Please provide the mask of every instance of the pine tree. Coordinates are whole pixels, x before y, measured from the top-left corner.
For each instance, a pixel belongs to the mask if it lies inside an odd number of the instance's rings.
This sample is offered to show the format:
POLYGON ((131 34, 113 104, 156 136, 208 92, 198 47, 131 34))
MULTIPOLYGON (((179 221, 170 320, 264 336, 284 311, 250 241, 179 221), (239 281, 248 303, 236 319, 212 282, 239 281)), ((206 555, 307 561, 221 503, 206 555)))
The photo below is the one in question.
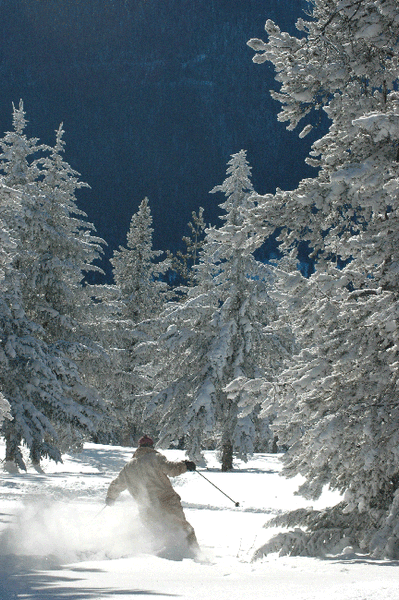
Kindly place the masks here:
POLYGON ((0 152, 1 169, 4 174, 4 183, 11 188, 24 189, 26 185, 35 181, 39 174, 37 167, 31 157, 41 152, 47 148, 45 145, 38 145, 38 138, 28 138, 25 131, 28 121, 27 122, 22 99, 17 109, 13 103, 13 130, 6 133, 0 141, 1 154, 0 152))
MULTIPOLYGON (((98 323, 99 301, 97 297, 98 286, 86 284, 86 276, 92 272, 103 272, 97 264, 103 252, 102 246, 106 242, 96 236, 94 225, 88 221, 86 213, 77 206, 76 190, 89 186, 79 180, 79 175, 64 159, 65 148, 63 124, 56 131, 56 142, 54 147, 48 148, 48 155, 35 161, 41 173, 38 182, 42 217, 38 221, 40 230, 46 230, 46 242, 39 247, 36 269, 30 269, 35 275, 34 318, 45 328, 46 340, 57 353, 61 350, 67 360, 71 360, 81 382, 81 389, 75 400, 82 404, 94 402, 98 413, 92 424, 101 423, 104 407, 98 392, 104 397, 105 383, 101 373, 109 367, 109 358, 103 347, 99 334, 98 323)), ((79 428, 68 427, 63 423, 56 428, 64 450, 69 447, 79 447, 83 438, 79 428)))
POLYGON ((55 149, 37 145, 37 140, 28 139, 24 132, 26 122, 22 102, 18 110, 14 108, 14 132, 6 134, 0 144, 3 150, 1 168, 5 174, 5 181, 13 186, 19 200, 18 209, 7 213, 7 225, 13 233, 16 246, 10 266, 4 278, 2 337, 4 353, 1 378, 3 391, 10 403, 13 420, 4 424, 4 433, 7 445, 7 463, 25 467, 19 445, 23 441, 28 445, 33 462, 37 465, 43 455, 59 461, 61 449, 81 442, 88 433, 94 432, 104 410, 98 394, 91 384, 92 377, 88 365, 99 359, 104 352, 90 340, 88 324, 92 300, 83 285, 84 272, 93 268, 91 261, 99 256, 100 240, 91 236, 91 226, 77 216, 82 215, 75 203, 74 192, 79 185, 72 170, 60 157, 63 151, 62 128, 58 129, 55 149), (30 156, 39 151, 51 154, 34 160, 30 156))
POLYGON ((157 261, 163 252, 152 249, 152 237, 153 233, 151 213, 147 197, 141 203, 137 212, 132 218, 127 236, 127 248, 120 247, 119 251, 115 251, 111 262, 113 266, 113 272, 116 286, 120 289, 122 301, 125 305, 125 315, 135 323, 142 321, 159 313, 167 296, 167 284, 162 281, 162 277, 170 265, 169 260, 157 261))
POLYGON ((30 243, 35 249, 37 257, 30 269, 32 280, 31 285, 36 291, 33 310, 35 318, 46 324, 45 328, 49 339, 66 338, 66 329, 74 329, 75 325, 74 318, 82 327, 82 315, 90 311, 92 305, 90 295, 90 286, 82 285, 87 274, 92 271, 103 272, 95 263, 101 257, 103 240, 95 236, 95 227, 87 219, 87 214, 77 207, 76 190, 89 185, 79 181, 79 173, 73 170, 63 157, 65 150, 62 123, 56 132, 56 142, 54 147, 49 149, 49 155, 34 162, 40 172, 40 177, 37 182, 36 210, 29 224, 30 239, 24 240, 25 244, 30 243))
MULTIPOLYGON (((151 212, 148 199, 145 198, 132 218, 127 236, 127 248, 120 247, 111 260, 115 282, 113 306, 106 325, 112 338, 109 345, 114 376, 112 380, 113 390, 110 390, 113 407, 119 423, 119 431, 117 435, 122 436, 122 443, 132 443, 139 428, 144 427, 143 418, 143 404, 140 400, 141 394, 147 391, 150 385, 148 369, 142 367, 142 357, 136 355, 136 345, 150 339, 152 334, 146 333, 140 323, 147 320, 155 320, 169 296, 169 287, 162 279, 170 265, 170 259, 160 260, 163 252, 154 250, 152 239, 153 233, 151 212)), ((151 421, 146 422, 148 433, 152 427, 151 421)))
POLYGON ((182 237, 186 248, 185 252, 178 250, 174 257, 170 252, 169 257, 171 261, 172 270, 176 272, 182 279, 184 284, 192 287, 195 283, 196 272, 195 268, 198 263, 200 254, 204 243, 205 231, 206 225, 203 216, 204 209, 200 206, 198 213, 192 212, 192 220, 187 224, 191 235, 182 237))
MULTIPOLYGON (((6 215, 15 210, 15 206, 18 205, 18 201, 14 192, 3 184, 0 184, 0 196, 1 200, 0 207, 0 282, 3 282, 7 272, 9 271, 16 245, 15 244, 6 225, 6 215)), ((0 426, 5 419, 11 419, 10 405, 0 389, 0 426)))
POLYGON ((0 385, 10 404, 12 420, 6 420, 3 424, 3 432, 6 442, 6 469, 11 470, 18 468, 26 469, 21 449, 21 442, 25 443, 29 449, 32 462, 38 469, 41 457, 46 456, 56 461, 61 460, 62 440, 59 434, 62 426, 64 441, 70 430, 74 443, 81 441, 90 433, 94 433, 101 413, 99 399, 94 389, 89 397, 87 387, 82 380, 74 362, 67 359, 64 353, 56 353, 54 349, 43 341, 41 328, 27 318, 17 297, 10 292, 1 302, 1 337, 0 385))
MULTIPOLYGON (((252 218, 261 223, 266 232, 277 226, 284 227, 281 247, 292 252, 298 240, 307 239, 317 258, 317 269, 307 285, 292 274, 291 285, 305 290, 294 311, 287 295, 293 327, 301 341, 302 351, 290 369, 281 376, 279 413, 285 422, 278 434, 291 448, 285 457, 285 473, 291 476, 301 473, 306 479, 301 491, 309 497, 317 498, 326 484, 344 494, 343 504, 321 514, 311 513, 289 515, 285 522, 308 527, 302 535, 284 536, 263 551, 280 546, 287 552, 318 554, 351 543, 378 556, 399 556, 398 511, 399 480, 396 447, 398 442, 397 367, 397 293, 398 237, 397 214, 399 115, 397 94, 399 14, 398 4, 391 0, 371 2, 313 0, 311 20, 296 23, 303 37, 295 38, 282 31, 270 20, 266 24, 269 41, 251 40, 248 44, 260 53, 253 59, 259 63, 269 60, 275 65, 281 90, 272 94, 284 105, 278 118, 292 129, 315 109, 323 108, 331 121, 328 133, 313 144, 309 163, 319 168, 317 177, 301 181, 297 190, 259 197, 252 218)), ((312 127, 309 122, 299 135, 304 136, 312 127)))
MULTIPOLYGON (((208 229, 197 270, 197 285, 189 289, 187 300, 181 303, 169 304, 161 318, 166 331, 161 338, 163 354, 163 370, 159 377, 158 390, 151 406, 161 414, 161 443, 167 444, 184 436, 186 450, 192 458, 199 460, 203 448, 209 440, 216 440, 221 453, 222 470, 231 470, 233 452, 244 458, 253 451, 259 407, 241 403, 244 399, 236 384, 259 378, 272 379, 291 350, 292 340, 287 330, 275 331, 278 317, 275 305, 266 291, 272 280, 269 270, 254 259, 252 254, 261 238, 248 230, 242 213, 251 206, 250 169, 246 160, 246 153, 242 151, 231 158, 226 182, 212 191, 224 191, 228 199, 220 206, 227 212, 224 217, 225 225, 218 230, 214 228, 208 229)), ((162 362, 162 358, 157 354, 156 363, 162 362)))

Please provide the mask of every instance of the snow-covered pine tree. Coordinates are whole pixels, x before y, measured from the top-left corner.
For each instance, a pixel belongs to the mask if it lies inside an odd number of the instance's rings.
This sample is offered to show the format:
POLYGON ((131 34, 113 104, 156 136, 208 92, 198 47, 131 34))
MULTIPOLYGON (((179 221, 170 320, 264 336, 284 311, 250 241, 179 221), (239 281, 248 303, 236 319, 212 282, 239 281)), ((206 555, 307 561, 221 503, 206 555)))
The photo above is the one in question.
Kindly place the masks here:
MULTIPOLYGON (((143 426, 142 417, 144 408, 139 398, 144 390, 148 391, 150 372, 141 366, 141 357, 135 355, 135 347, 137 343, 147 341, 152 334, 145 333, 138 325, 148 319, 155 323, 157 318, 169 296, 169 287, 162 278, 170 267, 170 259, 159 260, 164 252, 153 249, 153 237, 152 218, 148 198, 145 198, 140 204, 138 210, 132 217, 127 237, 127 246, 115 251, 112 260, 116 294, 112 318, 108 325, 112 322, 112 336, 111 353, 112 369, 116 375, 113 391, 118 390, 118 394, 112 393, 114 409, 122 429, 122 438, 127 441, 135 436, 135 431, 143 426)), ((147 421, 147 429, 151 427, 151 423, 147 421)))
POLYGON ((190 231, 190 235, 182 237, 186 248, 185 252, 178 250, 175 256, 170 253, 171 265, 172 270, 178 274, 186 285, 191 286, 195 284, 196 271, 195 267, 198 263, 200 254, 204 243, 206 225, 203 216, 204 209, 200 206, 198 213, 192 211, 192 220, 187 224, 190 231))
POLYGON ((113 273, 116 286, 120 289, 122 301, 125 305, 125 316, 136 323, 159 314, 168 295, 168 285, 161 279, 171 264, 169 260, 158 260, 164 252, 154 250, 152 239, 153 234, 152 219, 148 198, 145 198, 141 203, 137 212, 132 217, 129 231, 127 235, 127 248, 122 247, 117 251, 115 251, 111 262, 113 266, 113 273))
POLYGON ((253 451, 259 407, 242 403, 243 395, 232 382, 241 382, 261 378, 272 381, 291 349, 292 339, 287 328, 277 329, 277 308, 266 291, 272 279, 270 270, 255 260, 252 254, 263 238, 249 231, 243 215, 252 204, 250 197, 253 191, 245 150, 231 156, 226 182, 212 190, 225 192, 226 200, 221 206, 226 212, 224 226, 219 229, 212 228, 207 231, 197 270, 197 284, 189 289, 185 302, 170 304, 160 317, 166 331, 161 338, 163 356, 158 353, 154 361, 163 366, 156 392, 149 409, 158 410, 161 425, 160 444, 166 444, 184 437, 186 449, 190 457, 199 461, 203 449, 210 440, 216 441, 221 453, 222 470, 231 470, 233 453, 244 458, 253 451))
POLYGON ((35 467, 39 469, 40 459, 45 456, 57 461, 61 460, 62 442, 71 438, 74 443, 95 432, 100 413, 98 397, 95 391, 89 397, 87 388, 74 362, 67 359, 64 353, 57 354, 54 349, 43 341, 43 329, 27 318, 17 295, 11 288, 0 298, 1 323, 0 386, 10 403, 12 420, 6 420, 3 424, 2 430, 6 443, 6 453, 5 466, 7 470, 26 469, 20 444, 25 443, 29 450, 31 460, 35 467), (62 425, 64 436, 59 436, 62 425))
MULTIPOLYGON (((98 264, 105 241, 95 235, 95 226, 87 220, 87 214, 77 206, 76 190, 89 186, 79 180, 79 175, 65 160, 64 130, 61 124, 56 132, 55 146, 48 149, 48 154, 36 161, 40 174, 38 184, 40 195, 39 230, 45 230, 46 242, 38 246, 38 259, 32 272, 32 286, 36 291, 33 312, 35 320, 43 326, 46 333, 46 340, 58 355, 61 351, 67 360, 72 362, 81 382, 81 389, 75 400, 81 404, 94 402, 98 414, 92 424, 100 423, 104 409, 99 393, 104 397, 105 383, 102 375, 109 368, 109 357, 103 348, 98 326, 98 299, 95 294, 98 287, 84 282, 89 272, 102 272, 98 264)), ((80 446, 83 432, 61 423, 60 427, 55 424, 63 449, 80 446)), ((26 306, 31 307, 27 297, 26 306)))
POLYGON ((2 378, 6 382, 8 399, 11 405, 13 420, 5 424, 8 462, 23 464, 19 446, 22 439, 28 444, 33 462, 38 463, 42 455, 59 460, 61 440, 57 438, 57 429, 62 435, 65 445, 80 442, 84 433, 94 432, 102 412, 102 404, 97 392, 90 384, 91 373, 86 369, 95 350, 96 360, 104 352, 89 339, 88 322, 92 300, 82 284, 85 271, 94 268, 90 262, 99 256, 100 240, 91 236, 90 226, 76 216, 81 214, 75 203, 74 192, 79 185, 73 172, 60 156, 63 150, 62 129, 58 130, 55 149, 37 145, 37 141, 26 138, 24 131, 26 123, 22 102, 18 109, 14 109, 14 132, 6 134, 0 144, 3 150, 1 166, 6 181, 18 192, 19 209, 8 215, 7 225, 13 231, 16 247, 9 271, 5 279, 4 315, 2 342, 6 356, 2 378), (33 149, 50 152, 50 157, 30 159, 33 149), (9 374, 18 370, 18 378, 9 374), (36 376, 31 375, 37 369, 36 376))
POLYGON ((17 109, 13 103, 13 115, 12 119, 13 127, 12 131, 6 132, 4 136, 0 141, 1 154, 0 152, 1 169, 4 183, 11 188, 19 188, 35 181, 39 174, 37 166, 34 162, 32 157, 46 149, 45 145, 38 144, 39 138, 28 138, 25 132, 27 122, 22 99, 17 109))
POLYGON ((114 285, 104 285, 92 286, 92 290, 96 300, 95 318, 94 329, 96 333, 96 339, 101 340, 101 346, 107 349, 107 364, 100 371, 95 378, 96 386, 101 392, 102 397, 107 399, 107 413, 96 434, 95 439, 98 443, 114 443, 118 445, 134 445, 137 441, 137 436, 135 430, 137 423, 133 418, 132 411, 134 404, 134 398, 138 388, 146 388, 146 374, 136 373, 135 368, 137 362, 133 352, 137 343, 142 342, 147 337, 125 313, 126 305, 121 301, 120 290, 114 285))
MULTIPOLYGON (((57 437, 51 419, 55 422, 62 416, 69 416, 70 421, 76 420, 78 411, 72 411, 71 400, 67 397, 69 388, 73 384, 72 371, 69 365, 49 351, 48 345, 43 341, 44 330, 27 317, 23 307, 21 285, 24 281, 24 274, 13 266, 18 256, 18 242, 9 238, 6 228, 2 228, 2 272, 0 302, 0 386, 3 395, 9 399, 12 419, 3 422, 2 431, 6 440, 6 453, 5 466, 9 471, 25 467, 20 445, 24 440, 28 445, 32 461, 38 465, 41 456, 46 455, 59 461, 60 456, 59 447, 52 441, 57 437), (61 374, 68 376, 71 382, 62 383, 61 374), (8 248, 8 257, 5 258, 5 248, 8 248)), ((1 215, 5 222, 15 222, 11 215, 20 211, 21 193, 2 185, 0 189, 1 203, 1 215)), ((86 421, 86 429, 90 418, 90 411, 81 410, 80 419, 86 421)), ((67 418, 63 418, 66 427, 68 426, 67 418)), ((75 384, 79 383, 75 376, 75 384)))
MULTIPOLYGON (((262 551, 280 548, 293 553, 325 553, 351 543, 378 556, 399 556, 399 499, 398 436, 399 408, 397 400, 398 328, 398 160, 398 96, 399 6, 392 0, 361 1, 311 0, 312 18, 296 23, 303 37, 292 37, 269 20, 266 24, 269 41, 251 40, 248 45, 260 52, 253 59, 259 63, 269 60, 275 65, 281 90, 272 94, 284 105, 278 119, 289 122, 289 130, 314 109, 324 109, 331 121, 328 133, 313 144, 309 163, 320 168, 317 177, 301 181, 297 190, 258 197, 253 220, 262 223, 266 232, 277 226, 286 227, 282 235, 282 249, 291 250, 299 239, 306 239, 317 256, 317 269, 296 312, 291 312, 293 326, 301 340, 303 349, 290 369, 281 376, 279 412, 282 423, 279 435, 291 448, 284 458, 286 475, 302 474, 307 479, 300 490, 309 497, 318 498, 325 484, 344 493, 343 503, 323 513, 294 514, 285 519, 286 523, 307 526, 302 534, 282 536, 262 551)), ((299 135, 304 136, 311 128, 308 123, 299 135)))
MULTIPOLYGON (((56 142, 54 147, 48 148, 48 155, 35 161, 34 165, 40 170, 40 177, 36 183, 38 190, 36 201, 36 211, 29 228, 30 233, 36 227, 37 231, 32 235, 37 257, 31 270, 32 288, 36 289, 36 295, 33 300, 35 318, 46 324, 48 339, 66 338, 66 329, 75 329, 76 321, 82 326, 82 316, 87 314, 93 306, 90 295, 90 286, 82 285, 85 276, 92 271, 103 272, 95 263, 101 257, 103 240, 95 236, 95 226, 87 220, 87 214, 77 206, 76 190, 89 186, 79 180, 79 174, 64 160, 65 144, 63 140, 64 131, 62 123, 56 132, 56 142)), ((76 330, 71 336, 76 339, 76 330)))
MULTIPOLYGON (((6 214, 15 210, 15 206, 18 205, 18 200, 15 193, 9 188, 1 184, 0 193, 1 200, 0 205, 0 282, 3 282, 6 274, 9 270, 13 257, 13 253, 16 247, 16 245, 11 238, 10 233, 5 223, 6 219, 6 214)), ((3 394, 0 387, 0 427, 5 419, 11 418, 10 406, 3 394)))

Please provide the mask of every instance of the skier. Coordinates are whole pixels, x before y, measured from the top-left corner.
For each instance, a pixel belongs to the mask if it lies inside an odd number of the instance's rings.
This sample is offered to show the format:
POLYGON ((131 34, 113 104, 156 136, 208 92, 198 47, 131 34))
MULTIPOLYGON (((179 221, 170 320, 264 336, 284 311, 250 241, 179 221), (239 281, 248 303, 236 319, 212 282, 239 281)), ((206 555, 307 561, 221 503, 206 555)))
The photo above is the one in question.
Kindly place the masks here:
POLYGON ((105 502, 108 506, 112 506, 120 494, 127 489, 137 502, 141 518, 145 524, 153 528, 160 525, 169 533, 175 533, 184 532, 189 548, 197 551, 199 548, 194 529, 186 519, 180 502, 181 498, 174 490, 169 479, 189 471, 194 471, 196 467, 195 463, 187 460, 176 462, 168 461, 165 456, 153 449, 153 441, 149 436, 145 435, 139 439, 138 448, 131 459, 123 468, 117 477, 109 486, 105 502))

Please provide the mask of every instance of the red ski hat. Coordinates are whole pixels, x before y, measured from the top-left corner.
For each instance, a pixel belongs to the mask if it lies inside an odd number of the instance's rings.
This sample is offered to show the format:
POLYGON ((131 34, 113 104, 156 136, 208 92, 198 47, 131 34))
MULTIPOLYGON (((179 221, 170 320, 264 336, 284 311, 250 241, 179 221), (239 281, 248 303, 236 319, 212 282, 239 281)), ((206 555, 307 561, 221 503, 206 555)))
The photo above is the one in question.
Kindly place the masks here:
POLYGON ((145 435, 139 439, 138 443, 139 447, 149 447, 153 446, 154 442, 153 441, 148 435, 145 435))

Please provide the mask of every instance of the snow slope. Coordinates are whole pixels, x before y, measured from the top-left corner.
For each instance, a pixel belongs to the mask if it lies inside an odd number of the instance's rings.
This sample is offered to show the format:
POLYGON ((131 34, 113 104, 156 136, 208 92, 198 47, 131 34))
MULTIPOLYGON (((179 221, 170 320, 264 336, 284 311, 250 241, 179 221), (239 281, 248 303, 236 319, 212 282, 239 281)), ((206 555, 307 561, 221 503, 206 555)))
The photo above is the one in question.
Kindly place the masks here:
MULTIPOLYGON (((187 518, 195 528, 202 550, 200 560, 161 558, 153 554, 153 544, 138 521, 134 502, 125 492, 115 506, 101 511, 108 484, 131 455, 132 449, 86 444, 83 452, 75 456, 65 455, 63 464, 44 463, 44 473, 38 473, 30 466, 27 473, 15 475, 1 473, 0 500, 0 600, 34 599, 39 600, 125 600, 135 598, 163 598, 236 600, 246 598, 270 600, 399 600, 399 563, 373 560, 350 552, 323 560, 271 556, 251 563, 254 551, 274 533, 262 527, 266 520, 280 511, 308 505, 305 500, 293 495, 299 480, 286 480, 280 476, 280 463, 277 455, 257 455, 246 464, 239 462, 234 473, 218 473, 214 453, 207 453, 208 471, 204 474, 240 505, 237 509, 233 503, 195 473, 188 473, 172 481, 182 498, 187 518)), ((335 503, 339 498, 327 491, 318 503, 319 507, 335 503)), ((177 460, 185 457, 181 451, 164 451, 168 458, 177 460)), ((4 458, 4 447, 0 443, 0 458, 4 458)))

